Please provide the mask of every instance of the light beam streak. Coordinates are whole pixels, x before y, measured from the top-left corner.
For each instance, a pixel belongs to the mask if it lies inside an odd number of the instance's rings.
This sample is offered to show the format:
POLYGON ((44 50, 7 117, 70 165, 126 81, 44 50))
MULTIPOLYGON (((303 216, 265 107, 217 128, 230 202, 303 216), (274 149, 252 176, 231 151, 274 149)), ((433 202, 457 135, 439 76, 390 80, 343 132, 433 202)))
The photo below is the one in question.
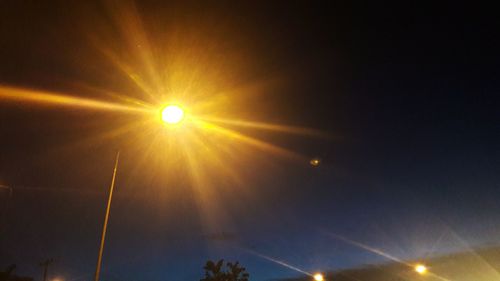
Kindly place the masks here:
POLYGON ((412 266, 411 264, 407 263, 400 259, 385 252, 381 250, 364 244, 347 238, 336 234, 330 233, 326 233, 331 237, 340 240, 349 244, 360 248, 368 251, 375 254, 386 258, 393 261, 410 266, 412 266))
POLYGON ((301 135, 318 137, 325 138, 331 138, 334 137, 325 132, 319 130, 307 128, 292 126, 260 122, 249 121, 245 120, 239 120, 220 118, 214 117, 200 116, 196 117, 201 120, 220 124, 231 125, 239 127, 244 127, 264 130, 301 135))
POLYGON ((73 96, 65 95, 53 92, 25 89, 7 86, 0 86, 0 99, 24 102, 28 102, 51 105, 58 106, 76 107, 101 110, 118 111, 144 113, 151 113, 150 109, 143 107, 132 106, 107 102, 84 98, 80 98, 73 96))
POLYGON ((295 266, 289 264, 285 262, 268 256, 249 249, 243 248, 239 248, 248 253, 264 259, 272 262, 285 267, 291 269, 300 273, 302 273, 311 277, 314 277, 314 274, 311 273, 301 269, 295 266))
POLYGON ((468 252, 474 256, 477 260, 481 262, 481 264, 485 266, 483 270, 487 272, 492 276, 494 276, 500 280, 500 272, 497 271, 494 266, 480 255, 472 248, 470 246, 468 242, 464 239, 450 227, 449 228, 449 233, 454 236, 454 237, 466 250, 468 252))
POLYGON ((288 157, 293 159, 297 159, 302 161, 307 158, 299 154, 275 145, 270 144, 260 140, 253 138, 232 130, 218 126, 214 124, 202 121, 198 119, 193 119, 194 123, 199 127, 210 132, 218 133, 230 138, 237 140, 255 147, 267 152, 271 152, 279 155, 288 157))

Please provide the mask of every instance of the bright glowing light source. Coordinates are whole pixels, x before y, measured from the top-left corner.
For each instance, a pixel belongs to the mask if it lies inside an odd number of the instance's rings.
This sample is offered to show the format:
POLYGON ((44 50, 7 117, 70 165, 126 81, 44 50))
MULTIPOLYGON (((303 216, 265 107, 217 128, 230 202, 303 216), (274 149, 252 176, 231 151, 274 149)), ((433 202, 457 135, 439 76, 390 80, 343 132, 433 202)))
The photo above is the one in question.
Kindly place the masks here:
POLYGON ((179 106, 173 105, 169 105, 162 109, 161 113, 161 117, 162 121, 163 121, 170 124, 176 124, 180 122, 184 117, 184 112, 179 106))
POLYGON ((315 167, 319 166, 319 165, 321 161, 319 158, 315 158, 311 159, 309 163, 310 163, 311 166, 315 167))
POLYGON ((323 275, 321 273, 317 273, 313 276, 315 281, 323 281, 324 279, 323 275))
POLYGON ((415 266, 415 271, 420 274, 425 274, 427 271, 427 267, 425 265, 419 264, 415 266))

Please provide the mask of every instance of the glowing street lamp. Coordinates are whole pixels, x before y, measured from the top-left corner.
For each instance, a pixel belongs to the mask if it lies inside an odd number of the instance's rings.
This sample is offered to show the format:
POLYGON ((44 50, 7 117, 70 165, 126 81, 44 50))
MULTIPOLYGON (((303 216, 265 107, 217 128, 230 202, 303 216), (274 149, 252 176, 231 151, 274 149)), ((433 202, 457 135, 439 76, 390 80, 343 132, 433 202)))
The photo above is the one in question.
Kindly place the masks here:
POLYGON ((315 281, 324 281, 324 276, 320 273, 316 273, 313 277, 315 281))
MULTIPOLYGON (((108 194, 108 198, 101 236, 101 241, 100 245, 96 270, 94 277, 94 281, 98 281, 100 273, 102 261, 102 257, 105 243, 105 239, 110 210, 115 183, 117 169, 118 167, 119 156, 120 152, 117 152, 116 158, 111 182, 108 194)), ((168 124, 173 125, 180 123, 184 118, 184 110, 176 105, 169 105, 162 108, 160 112, 162 121, 168 124)))
POLYGON ((183 120, 184 116, 184 110, 179 107, 180 106, 172 105, 168 105, 161 110, 161 120, 166 123, 171 124, 177 124, 183 120))
POLYGON ((415 265, 414 269, 417 273, 422 275, 426 273, 427 273, 428 270, 426 266, 422 264, 419 264, 415 265))

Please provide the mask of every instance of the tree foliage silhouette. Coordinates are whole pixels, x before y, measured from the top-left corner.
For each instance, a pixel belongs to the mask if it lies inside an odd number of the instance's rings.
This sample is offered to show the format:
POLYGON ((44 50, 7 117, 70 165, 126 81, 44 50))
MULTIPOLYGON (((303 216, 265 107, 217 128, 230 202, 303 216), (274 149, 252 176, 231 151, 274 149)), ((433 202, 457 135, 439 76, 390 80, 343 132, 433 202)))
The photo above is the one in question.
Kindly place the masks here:
POLYGON ((212 261, 207 261, 203 269, 205 270, 205 277, 199 281, 249 281, 249 274, 247 273, 245 268, 240 266, 238 262, 233 263, 227 261, 226 266, 224 269, 224 260, 222 259, 215 263, 212 261))

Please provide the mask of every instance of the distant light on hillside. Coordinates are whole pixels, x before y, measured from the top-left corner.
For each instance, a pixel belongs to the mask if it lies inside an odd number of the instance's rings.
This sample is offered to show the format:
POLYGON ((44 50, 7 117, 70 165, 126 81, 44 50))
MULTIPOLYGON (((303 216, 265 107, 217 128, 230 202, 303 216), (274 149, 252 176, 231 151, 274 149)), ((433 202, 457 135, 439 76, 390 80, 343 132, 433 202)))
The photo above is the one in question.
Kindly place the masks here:
POLYGON ((316 167, 320 165, 321 161, 319 158, 314 158, 310 160, 310 165, 314 167, 316 167))
POLYGON ((415 271, 420 274, 425 274, 427 271, 427 267, 425 265, 419 264, 415 266, 415 271))
POLYGON ((314 276, 314 280, 317 281, 324 281, 324 278, 322 274, 320 273, 316 273, 314 276))

